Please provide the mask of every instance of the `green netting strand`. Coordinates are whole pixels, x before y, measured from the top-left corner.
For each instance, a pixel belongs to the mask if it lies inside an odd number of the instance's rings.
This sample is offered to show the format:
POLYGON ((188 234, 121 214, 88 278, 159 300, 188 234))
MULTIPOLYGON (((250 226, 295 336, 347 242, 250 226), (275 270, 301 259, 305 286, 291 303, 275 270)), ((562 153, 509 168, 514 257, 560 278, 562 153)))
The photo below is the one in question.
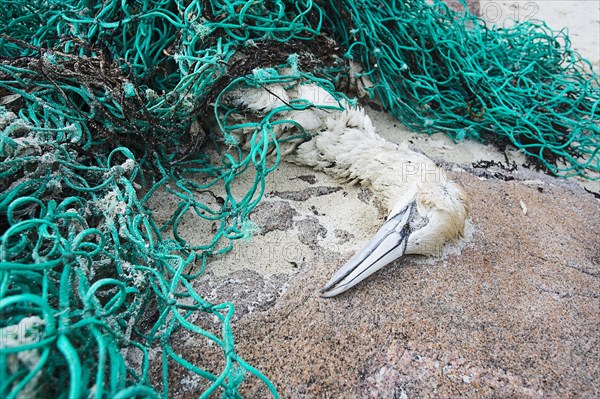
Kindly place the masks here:
POLYGON ((600 76, 593 72, 590 63, 573 50, 565 29, 555 32, 540 21, 530 21, 509 27, 488 27, 483 20, 452 12, 441 1, 428 6, 424 1, 331 0, 327 2, 327 18, 334 27, 334 36, 348 48, 347 56, 362 62, 365 67, 364 75, 373 81, 372 93, 377 95, 388 110, 411 128, 426 132, 446 131, 453 139, 461 140, 467 137, 492 142, 511 143, 558 176, 581 176, 598 179, 600 170, 600 76))

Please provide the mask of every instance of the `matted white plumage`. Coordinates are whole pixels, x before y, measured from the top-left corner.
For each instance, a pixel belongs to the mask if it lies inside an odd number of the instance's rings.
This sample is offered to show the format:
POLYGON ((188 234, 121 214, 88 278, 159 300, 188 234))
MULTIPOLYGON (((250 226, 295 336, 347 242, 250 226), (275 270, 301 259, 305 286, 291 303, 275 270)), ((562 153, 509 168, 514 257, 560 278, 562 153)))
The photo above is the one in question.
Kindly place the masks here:
MULTIPOLYGON (((469 208, 469 200, 465 191, 453 181, 431 160, 423 154, 410 150, 406 143, 399 145, 387 141, 377 134, 371 120, 362 108, 352 106, 345 101, 338 102, 331 94, 315 84, 307 83, 288 88, 275 84, 264 87, 240 89, 233 92, 229 99, 237 105, 247 107, 248 111, 264 115, 278 107, 303 98, 317 106, 343 106, 344 110, 327 110, 317 107, 283 112, 277 119, 294 120, 313 136, 311 140, 288 143, 281 150, 288 161, 301 165, 306 165, 352 183, 359 183, 369 187, 387 206, 389 215, 383 225, 369 242, 337 272, 321 290, 323 296, 331 297, 346 291, 386 265, 406 254, 432 255, 439 254, 444 244, 462 237, 469 208)), ((290 135, 290 124, 278 124, 273 127, 278 138, 290 135)), ((232 133, 244 144, 246 132, 240 128, 232 133)))

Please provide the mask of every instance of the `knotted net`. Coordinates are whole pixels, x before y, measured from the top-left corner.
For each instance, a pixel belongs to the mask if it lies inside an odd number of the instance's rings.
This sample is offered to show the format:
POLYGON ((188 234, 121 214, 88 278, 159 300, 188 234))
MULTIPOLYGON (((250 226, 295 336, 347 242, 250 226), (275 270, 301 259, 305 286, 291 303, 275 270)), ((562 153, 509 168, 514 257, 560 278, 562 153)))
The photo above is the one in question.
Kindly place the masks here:
MULTIPOLYGON (((239 87, 268 87, 272 82, 291 86, 313 81, 332 93, 350 77, 349 58, 361 62, 364 70, 351 78, 369 78, 368 91, 407 126, 427 132, 444 131, 457 141, 469 138, 516 146, 556 175, 593 177, 599 170, 599 85, 589 63, 574 52, 564 31, 552 31, 539 21, 504 29, 489 28, 473 16, 454 13, 438 1, 306 0, 297 1, 173 0, 40 1, 0 0, 0 233, 0 396, 8 398, 33 396, 66 397, 167 397, 171 364, 179 364, 200 381, 201 396, 242 397, 243 382, 251 375, 261 379, 274 397, 278 394, 269 380, 237 354, 231 328, 233 303, 212 304, 202 299, 194 285, 211 258, 229 251, 236 240, 249 236, 255 228, 247 217, 263 196, 266 177, 280 162, 274 124, 295 122, 276 119, 277 113, 314 106, 308 101, 288 102, 258 120, 249 119, 243 127, 253 132, 250 151, 244 151, 229 132, 241 128, 229 118, 245 111, 221 100, 239 87), (198 351, 217 351, 223 359, 221 369, 208 369, 174 350, 172 337, 179 328, 198 336, 198 351), (201 243, 189 243, 177 230, 191 214, 215 226, 201 243), (161 190, 177 200, 176 210, 166 218, 158 218, 147 204, 161 190), (241 174, 250 174, 254 182, 241 197, 230 189, 241 174), (213 330, 199 320, 198 315, 209 317, 220 327, 213 330), (205 193, 221 192, 214 204, 207 204, 205 193), (207 146, 221 156, 207 156, 207 146)), ((299 125, 295 135, 284 140, 309 138, 299 125)))

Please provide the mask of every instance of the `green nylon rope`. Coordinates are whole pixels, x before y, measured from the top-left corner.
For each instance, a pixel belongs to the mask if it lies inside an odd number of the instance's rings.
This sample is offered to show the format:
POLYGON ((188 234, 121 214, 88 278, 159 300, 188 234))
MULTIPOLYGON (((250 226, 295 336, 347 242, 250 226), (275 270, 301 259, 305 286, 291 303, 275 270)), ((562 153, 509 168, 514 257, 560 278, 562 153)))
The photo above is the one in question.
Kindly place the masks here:
POLYGON ((563 177, 578 176, 600 179, 600 76, 593 71, 590 63, 573 50, 565 30, 553 31, 540 21, 532 21, 507 28, 487 27, 483 21, 472 16, 453 13, 440 1, 429 7, 422 1, 329 0, 327 11, 337 39, 349 48, 347 56, 362 62, 365 67, 364 75, 369 76, 375 85, 371 90, 391 113, 413 129, 429 132, 444 131, 455 140, 470 138, 489 141, 502 140, 513 145, 555 174, 563 177))
POLYGON ((446 131, 453 139, 502 137, 535 158, 556 174, 591 176, 598 171, 598 76, 590 71, 588 63, 570 50, 567 36, 534 22, 503 30, 485 28, 478 20, 449 12, 442 3, 426 6, 424 1, 170 1, 42 1, 0 0, 0 233, 0 396, 10 398, 38 393, 55 397, 168 397, 171 365, 175 363, 203 380, 201 396, 241 397, 240 388, 251 375, 261 380, 273 397, 279 397, 271 381, 237 354, 231 326, 233 303, 208 304, 193 286, 211 258, 229 251, 236 240, 250 236, 254 227, 247 217, 263 196, 266 178, 280 163, 279 143, 309 138, 300 125, 281 117, 282 112, 314 106, 305 100, 282 105, 260 119, 238 124, 232 121, 245 110, 230 106, 224 99, 238 88, 313 82, 334 93, 334 84, 347 76, 343 63, 318 63, 292 53, 326 34, 334 37, 348 50, 344 56, 362 61, 383 105, 409 126, 426 131, 446 131), (196 337, 198 352, 222 356, 222 368, 211 371, 178 352, 172 334, 182 330, 196 337), (201 243, 189 243, 180 232, 180 225, 189 217, 200 217, 215 228, 201 243), (149 208, 157 193, 168 194, 177 201, 177 209, 168 218, 159 218, 149 208), (250 174, 254 182, 240 198, 233 195, 232 186, 242 174, 250 174), (250 131, 252 147, 244 152, 232 134, 241 128, 250 131), (277 140, 273 132, 278 123, 296 127, 292 136, 277 140), (203 128, 211 113, 219 128, 210 134, 203 128), (221 159, 214 159, 198 150, 213 145, 221 159), (202 328, 196 319, 217 321, 218 329, 202 328), (205 200, 213 191, 224 193, 216 205, 205 200), (564 160, 566 166, 555 166, 555 157, 564 160), (150 356, 159 348, 161 357, 150 356), (245 59, 235 56, 246 50, 245 59))

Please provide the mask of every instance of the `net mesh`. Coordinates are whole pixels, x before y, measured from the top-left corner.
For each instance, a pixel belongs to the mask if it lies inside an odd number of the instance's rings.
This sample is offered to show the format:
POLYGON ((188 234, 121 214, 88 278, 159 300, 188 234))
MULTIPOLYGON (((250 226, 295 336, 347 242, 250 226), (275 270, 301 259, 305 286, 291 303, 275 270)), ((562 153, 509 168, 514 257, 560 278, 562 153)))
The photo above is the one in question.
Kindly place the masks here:
POLYGON ((253 1, 206 0, 40 1, 0 0, 0 232, 0 396, 9 398, 33 396, 70 397, 166 397, 169 392, 169 364, 177 363, 203 382, 201 396, 239 397, 243 381, 254 375, 277 397, 274 385, 236 353, 231 327, 233 303, 208 304, 193 287, 210 258, 228 252, 236 240, 249 236, 254 228, 247 217, 263 196, 266 176, 278 167, 280 141, 308 138, 299 125, 294 136, 275 138, 274 125, 295 122, 277 120, 277 113, 314 106, 308 100, 282 105, 259 120, 249 120, 242 126, 252 137, 250 151, 243 150, 231 132, 241 127, 230 122, 233 115, 244 115, 244 110, 222 100, 239 87, 266 87, 274 82, 292 86, 313 81, 332 93, 349 76, 348 58, 360 61, 372 86, 367 88, 391 112, 410 127, 427 132, 444 131, 457 141, 468 137, 516 146, 555 174, 593 177, 599 171, 598 76, 571 47, 565 32, 550 31, 543 23, 529 22, 505 29, 491 29, 470 15, 456 14, 440 2, 355 0, 253 1), (173 349, 171 338, 178 328, 197 336, 199 351, 218 351, 223 360, 220 370, 192 363, 173 349), (215 226, 200 244, 188 242, 178 231, 182 222, 193 215, 215 226), (155 216, 148 204, 161 191, 177 199, 176 211, 164 220, 155 216), (230 187, 241 174, 250 174, 254 182, 242 196, 236 196, 230 187), (196 321, 199 314, 211 317, 219 327, 215 331, 196 321), (224 195, 210 205, 205 194, 220 191, 224 195), (220 157, 211 157, 202 148, 213 147, 220 157), (211 129, 210 119, 215 118, 217 129, 211 129), (149 371, 161 370, 159 378, 149 371))

